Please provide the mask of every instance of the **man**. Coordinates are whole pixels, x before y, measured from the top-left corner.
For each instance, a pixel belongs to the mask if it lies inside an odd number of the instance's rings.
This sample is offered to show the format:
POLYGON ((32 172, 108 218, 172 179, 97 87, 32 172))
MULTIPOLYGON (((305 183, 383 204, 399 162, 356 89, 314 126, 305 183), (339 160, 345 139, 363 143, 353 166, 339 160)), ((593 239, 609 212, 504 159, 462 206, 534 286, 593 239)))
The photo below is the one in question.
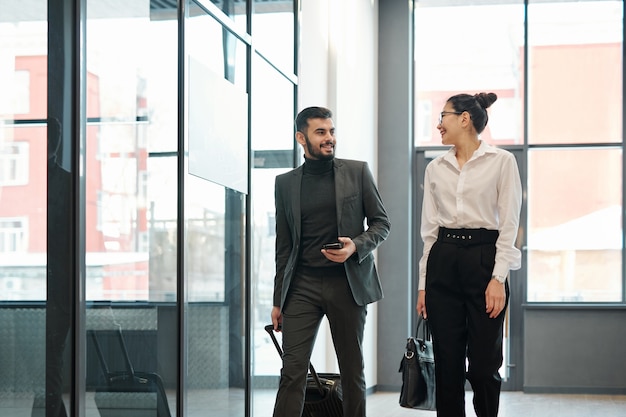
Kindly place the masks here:
POLYGON ((284 351, 280 382, 273 417, 298 417, 302 414, 308 366, 319 326, 325 314, 328 320, 340 370, 343 393, 344 417, 365 417, 365 384, 362 350, 363 333, 368 304, 380 300, 383 296, 372 253, 389 235, 390 223, 367 162, 335 159, 336 137, 331 111, 321 107, 310 107, 301 111, 296 118, 296 140, 303 147, 305 160, 303 165, 276 178, 275 187, 276 222, 276 276, 271 316, 275 331, 281 331, 284 351), (322 249, 323 244, 340 243, 340 249, 322 249))

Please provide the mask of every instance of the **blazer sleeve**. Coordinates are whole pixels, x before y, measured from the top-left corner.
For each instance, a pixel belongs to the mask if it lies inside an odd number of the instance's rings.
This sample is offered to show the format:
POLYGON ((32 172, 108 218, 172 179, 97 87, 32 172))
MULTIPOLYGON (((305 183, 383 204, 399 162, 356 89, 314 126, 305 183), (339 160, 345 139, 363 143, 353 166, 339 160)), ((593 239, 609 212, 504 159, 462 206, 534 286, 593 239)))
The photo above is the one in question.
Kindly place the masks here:
POLYGON ((275 259, 276 273, 274 281, 273 306, 280 306, 285 269, 290 255, 292 246, 290 230, 286 214, 285 204, 285 198, 288 198, 281 186, 285 181, 281 181, 284 177, 278 176, 275 181, 275 220, 276 224, 275 259))
POLYGON ((391 224, 387 213, 372 174, 367 163, 363 162, 361 167, 362 200, 364 215, 366 220, 367 228, 360 234, 352 238, 357 248, 357 260, 359 264, 370 255, 388 236, 390 232, 391 224))

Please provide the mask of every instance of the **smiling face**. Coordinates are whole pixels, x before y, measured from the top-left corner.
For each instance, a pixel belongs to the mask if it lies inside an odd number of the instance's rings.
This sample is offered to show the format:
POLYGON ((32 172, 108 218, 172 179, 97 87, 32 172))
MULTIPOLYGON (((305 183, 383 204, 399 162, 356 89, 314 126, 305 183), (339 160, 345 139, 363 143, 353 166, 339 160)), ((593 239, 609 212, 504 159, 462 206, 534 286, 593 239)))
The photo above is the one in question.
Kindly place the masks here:
POLYGON ((296 131, 296 139, 303 147, 306 158, 314 160, 330 160, 334 158, 336 145, 335 128, 332 119, 316 118, 307 119, 308 125, 305 132, 296 131))
POLYGON ((442 110, 437 128, 439 130, 442 140, 442 144, 447 145, 454 145, 460 132, 463 130, 463 122, 466 113, 455 110, 451 103, 448 101, 442 110))

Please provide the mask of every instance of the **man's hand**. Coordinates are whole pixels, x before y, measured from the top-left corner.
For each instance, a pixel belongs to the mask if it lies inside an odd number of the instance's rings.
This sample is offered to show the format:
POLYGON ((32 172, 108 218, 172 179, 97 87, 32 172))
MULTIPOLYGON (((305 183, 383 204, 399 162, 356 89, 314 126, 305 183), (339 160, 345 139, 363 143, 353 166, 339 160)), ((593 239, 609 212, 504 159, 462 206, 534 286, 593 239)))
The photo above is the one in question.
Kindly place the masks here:
POLYGON ((281 307, 275 306, 272 309, 271 314, 271 318, 273 326, 275 331, 279 332, 281 329, 280 327, 282 323, 282 316, 280 308, 281 307))
POLYGON ((333 262, 339 263, 343 263, 353 255, 357 251, 356 246, 352 240, 348 237, 338 237, 338 241, 342 242, 344 244, 343 248, 339 249, 322 249, 321 251, 324 256, 329 260, 333 262))

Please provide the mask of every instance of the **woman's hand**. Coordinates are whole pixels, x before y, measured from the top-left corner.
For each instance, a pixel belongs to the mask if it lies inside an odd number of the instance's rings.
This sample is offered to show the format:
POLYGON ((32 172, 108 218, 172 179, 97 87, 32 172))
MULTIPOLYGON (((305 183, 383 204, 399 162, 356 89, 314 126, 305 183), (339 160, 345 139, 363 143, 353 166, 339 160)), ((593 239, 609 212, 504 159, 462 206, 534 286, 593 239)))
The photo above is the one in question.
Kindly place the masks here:
POLYGON ((425 319, 427 319, 427 315, 425 299, 425 290, 420 290, 418 294, 418 298, 416 308, 418 315, 420 315, 425 319))
POLYGON ((486 312, 490 318, 495 318, 501 313, 505 306, 506 300, 505 284, 498 281, 492 278, 489 283, 485 292, 486 304, 486 312))

